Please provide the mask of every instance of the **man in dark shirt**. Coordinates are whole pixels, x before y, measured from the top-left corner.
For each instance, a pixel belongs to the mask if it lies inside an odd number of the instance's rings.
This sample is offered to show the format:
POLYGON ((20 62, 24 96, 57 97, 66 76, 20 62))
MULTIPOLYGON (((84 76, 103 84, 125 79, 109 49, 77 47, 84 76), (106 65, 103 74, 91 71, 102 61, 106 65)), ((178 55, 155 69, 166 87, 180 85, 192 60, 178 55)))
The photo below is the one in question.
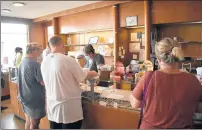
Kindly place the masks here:
POLYGON ((43 81, 41 73, 40 65, 37 61, 37 59, 40 55, 42 51, 42 47, 38 44, 36 43, 32 43, 27 45, 26 50, 26 56, 22 61, 19 68, 18 79, 18 98, 22 105, 23 111, 25 114, 26 121, 25 124, 25 129, 38 129, 39 124, 41 118, 45 117, 46 113, 45 108, 45 90, 43 81))
POLYGON ((84 49, 84 50, 86 57, 86 61, 85 68, 89 68, 91 72, 92 70, 93 72, 93 70, 97 72, 98 72, 98 71, 100 67, 101 66, 105 64, 104 57, 100 54, 97 53, 96 55, 95 50, 91 44, 88 44, 84 49))

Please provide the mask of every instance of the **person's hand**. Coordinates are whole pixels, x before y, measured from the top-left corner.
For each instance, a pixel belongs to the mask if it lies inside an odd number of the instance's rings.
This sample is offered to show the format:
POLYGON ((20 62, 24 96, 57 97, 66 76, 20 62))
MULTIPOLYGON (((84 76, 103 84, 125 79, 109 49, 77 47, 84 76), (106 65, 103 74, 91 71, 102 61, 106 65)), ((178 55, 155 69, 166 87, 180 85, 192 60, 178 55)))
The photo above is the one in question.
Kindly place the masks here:
POLYGON ((99 78, 99 74, 95 71, 88 71, 87 74, 87 78, 85 79, 95 79, 99 78))
POLYGON ((88 73, 90 70, 89 68, 83 68, 84 71, 88 73))

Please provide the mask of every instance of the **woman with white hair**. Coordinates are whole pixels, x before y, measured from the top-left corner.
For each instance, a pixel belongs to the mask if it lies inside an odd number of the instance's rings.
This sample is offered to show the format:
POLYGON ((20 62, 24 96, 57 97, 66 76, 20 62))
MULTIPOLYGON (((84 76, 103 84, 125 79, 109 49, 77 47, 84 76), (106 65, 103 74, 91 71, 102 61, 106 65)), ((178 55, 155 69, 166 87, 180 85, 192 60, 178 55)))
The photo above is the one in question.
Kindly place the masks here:
POLYGON ((199 81, 196 76, 188 73, 182 72, 180 69, 180 62, 183 58, 183 54, 178 42, 170 38, 165 38, 156 44, 155 49, 156 54, 160 68, 159 70, 152 72, 147 72, 140 80, 134 89, 131 96, 131 104, 133 108, 137 108, 141 107, 141 119, 142 121, 140 127, 141 129, 160 128, 191 128, 193 124, 192 119, 198 102, 201 98, 200 97, 202 93, 202 87, 199 81))

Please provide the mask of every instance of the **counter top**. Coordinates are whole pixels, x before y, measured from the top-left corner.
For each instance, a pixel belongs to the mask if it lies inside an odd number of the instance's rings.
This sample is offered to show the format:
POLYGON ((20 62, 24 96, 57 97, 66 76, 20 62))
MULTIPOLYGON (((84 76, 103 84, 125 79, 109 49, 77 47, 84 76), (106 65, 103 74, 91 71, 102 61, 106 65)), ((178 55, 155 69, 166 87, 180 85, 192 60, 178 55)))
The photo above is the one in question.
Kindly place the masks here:
MULTIPOLYGON (((133 109, 130 104, 130 99, 129 97, 131 93, 131 91, 116 89, 104 87, 99 86, 95 86, 94 89, 94 102, 92 103, 96 103, 100 105, 105 106, 116 108, 126 109, 127 110, 138 111, 141 109, 133 109)), ((91 96, 90 87, 88 85, 84 84, 80 84, 81 88, 83 92, 82 91, 82 96, 83 100, 85 100, 92 101, 91 96)))
MULTIPOLYGON (((129 98, 129 97, 131 93, 131 91, 125 90, 115 89, 107 87, 97 86, 94 87, 94 92, 101 94, 102 97, 108 98, 112 98, 126 101, 130 101, 129 98)), ((86 84, 81 83, 80 85, 82 90, 85 91, 90 91, 90 87, 86 84)))

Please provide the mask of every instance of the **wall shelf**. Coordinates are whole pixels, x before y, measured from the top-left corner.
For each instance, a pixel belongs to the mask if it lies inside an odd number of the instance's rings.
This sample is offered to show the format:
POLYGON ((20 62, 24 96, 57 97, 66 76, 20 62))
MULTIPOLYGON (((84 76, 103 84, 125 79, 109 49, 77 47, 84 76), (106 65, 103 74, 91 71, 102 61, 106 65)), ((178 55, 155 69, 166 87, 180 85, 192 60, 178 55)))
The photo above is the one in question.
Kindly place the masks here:
MULTIPOLYGON (((70 47, 73 46, 71 47, 78 46, 85 46, 89 44, 72 44, 70 45, 65 45, 66 47, 70 47)), ((94 45, 115 45, 113 44, 91 44, 94 45)))
POLYGON ((79 34, 92 33, 99 32, 112 31, 114 30, 111 28, 109 29, 103 29, 93 30, 81 31, 75 32, 61 33, 62 35, 66 35, 79 34))
POLYGON ((198 44, 202 44, 202 42, 198 41, 188 41, 186 42, 178 42, 181 44, 195 44, 193 43, 198 44))
POLYGON ((131 29, 140 28, 144 28, 146 26, 132 26, 130 27, 126 27, 124 28, 131 29))

